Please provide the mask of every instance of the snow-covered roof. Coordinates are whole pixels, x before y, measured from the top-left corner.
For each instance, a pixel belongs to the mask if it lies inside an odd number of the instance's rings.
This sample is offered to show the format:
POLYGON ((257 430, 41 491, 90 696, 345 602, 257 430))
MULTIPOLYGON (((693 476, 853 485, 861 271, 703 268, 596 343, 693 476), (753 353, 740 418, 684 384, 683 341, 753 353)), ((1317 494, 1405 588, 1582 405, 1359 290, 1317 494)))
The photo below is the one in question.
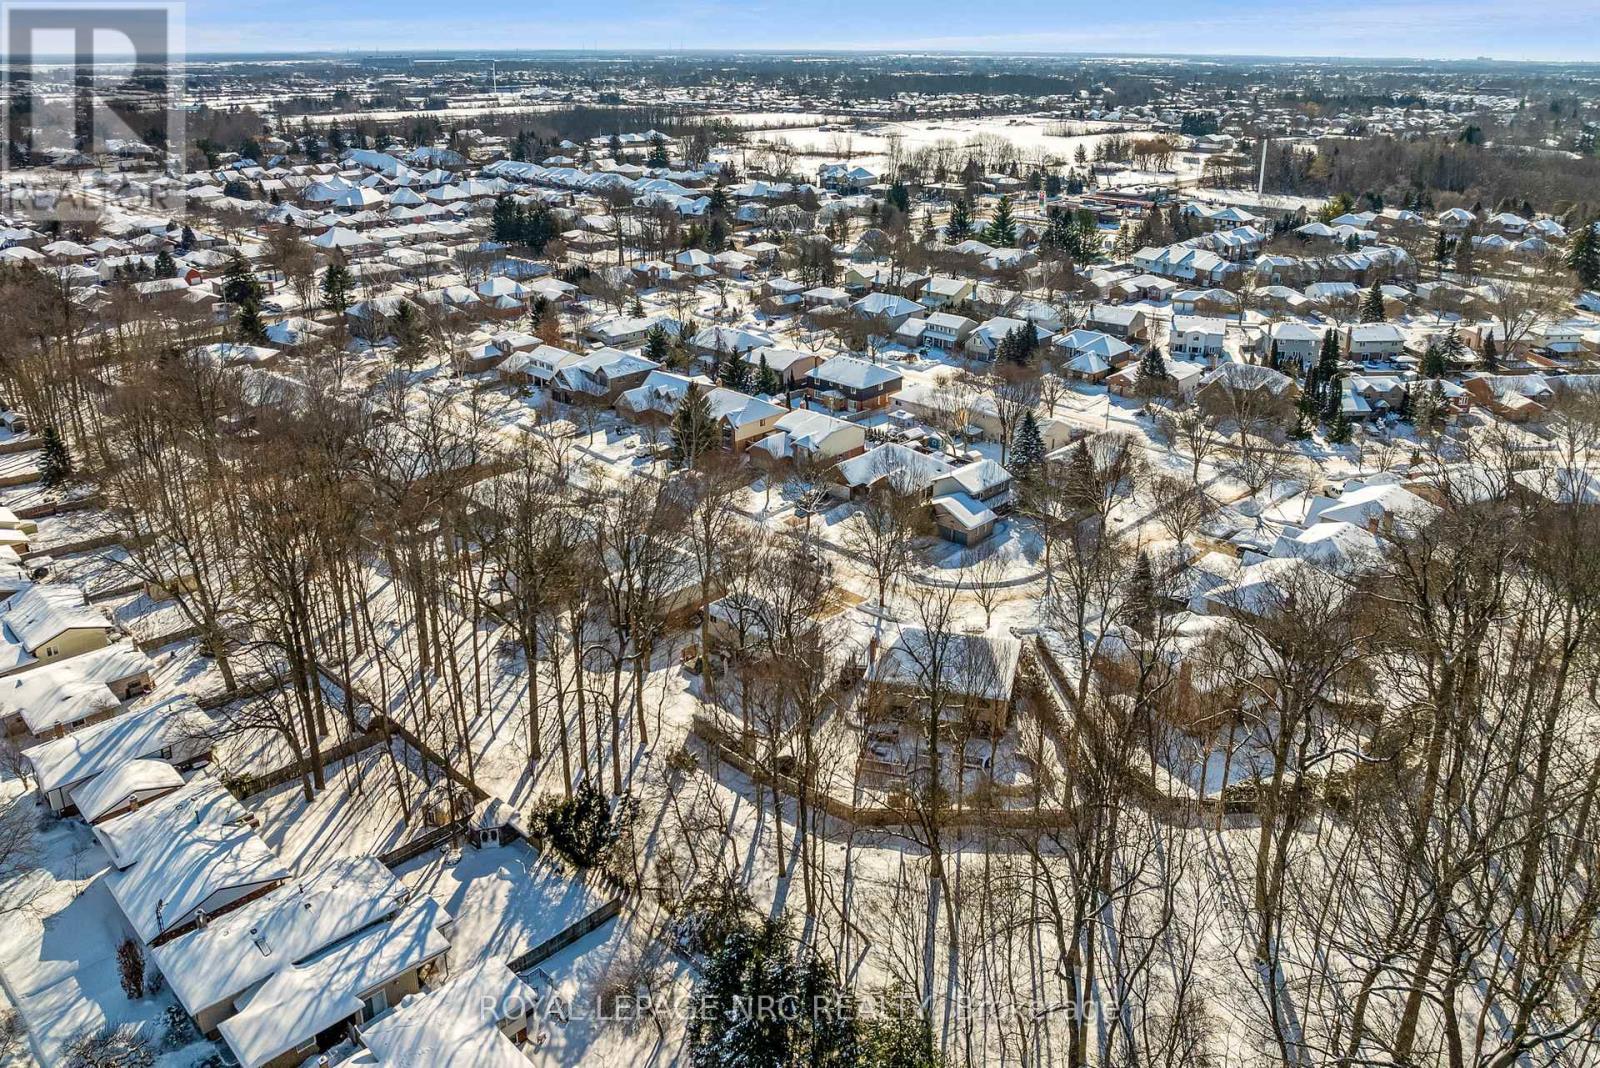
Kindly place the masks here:
POLYGON ((788 412, 776 422, 775 429, 787 435, 793 444, 812 449, 818 448, 830 435, 850 429, 856 425, 825 413, 802 409, 797 409, 788 412))
POLYGON ((239 1013, 221 1023, 219 1029, 243 1068, 259 1068, 362 1010, 360 995, 383 985, 448 951, 450 943, 439 928, 449 922, 449 916, 434 898, 425 897, 406 906, 392 921, 379 924, 303 963, 283 967, 266 981, 239 1013))
POLYGON ((1011 695, 1022 651, 1021 642, 1011 637, 957 633, 947 633, 934 636, 922 628, 906 627, 872 667, 871 678, 877 682, 927 689, 938 683, 948 694, 1006 701, 1011 695))
POLYGON ((183 1006, 193 1015, 240 994, 278 970, 294 965, 397 912, 411 892, 375 857, 340 858, 214 920, 205 927, 150 951, 183 1006))
POLYGON ((194 920, 200 912, 288 878, 291 874, 253 827, 249 813, 211 775, 199 775, 181 789, 149 805, 103 825, 101 841, 117 840, 123 870, 107 877, 109 887, 131 926, 147 944, 168 930, 194 920))
POLYGON ((1052 342, 1060 348, 1075 353, 1095 356, 1104 361, 1111 361, 1131 353, 1131 347, 1119 339, 1097 331, 1082 329, 1076 329, 1066 334, 1058 337, 1052 342))
POLYGON ((838 469, 841 478, 848 486, 865 487, 874 485, 881 480, 888 479, 899 492, 925 488, 935 479, 950 472, 954 467, 941 458, 924 454, 896 443, 884 443, 841 463, 838 469))
POLYGON ((42 743, 23 752, 33 768, 42 791, 70 787, 129 760, 145 757, 194 738, 212 726, 210 719, 187 697, 177 696, 138 711, 133 711, 90 726, 67 736, 42 743))
POLYGON ((528 1060, 498 1027, 499 1017, 510 1015, 512 1008, 532 1009, 537 994, 512 972, 502 958, 491 958, 458 972, 437 989, 427 994, 408 996, 395 1011, 358 1029, 373 1065, 393 1068, 525 1068, 528 1060))
POLYGON ((1308 523, 1320 520, 1354 523, 1364 527, 1388 517, 1421 525, 1438 513, 1438 507, 1397 482, 1357 486, 1347 486, 1339 497, 1332 499, 1320 498, 1312 502, 1307 515, 1308 523))
POLYGON ((16 593, 0 608, 0 619, 23 646, 31 653, 67 631, 77 629, 109 629, 110 623, 100 610, 89 605, 82 590, 74 586, 63 584, 40 584, 16 593))
POLYGON ((957 492, 934 497, 930 504, 948 521, 968 531, 978 530, 997 519, 996 514, 966 492, 957 492))
POLYGON ((1292 557, 1307 560, 1340 574, 1350 574, 1374 566, 1382 557, 1382 547, 1377 537, 1365 528, 1348 522, 1322 521, 1298 532, 1281 534, 1271 551, 1271 557, 1292 557))
POLYGON ((811 372, 812 378, 831 387, 864 390, 900 381, 901 375, 894 369, 873 364, 867 361, 851 356, 837 356, 822 364, 811 372))
POLYGON ((81 816, 90 823, 135 797, 151 796, 180 788, 185 784, 182 776, 171 764, 161 760, 141 758, 129 761, 92 779, 73 790, 71 797, 81 816))

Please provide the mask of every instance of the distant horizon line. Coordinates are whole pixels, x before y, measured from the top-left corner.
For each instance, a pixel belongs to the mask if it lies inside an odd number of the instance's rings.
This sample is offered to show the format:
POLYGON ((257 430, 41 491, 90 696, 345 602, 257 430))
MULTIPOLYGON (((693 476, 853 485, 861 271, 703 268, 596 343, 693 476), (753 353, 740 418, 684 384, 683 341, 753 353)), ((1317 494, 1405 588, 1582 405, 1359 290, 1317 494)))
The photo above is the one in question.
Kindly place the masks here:
MULTIPOLYGON (((496 47, 430 48, 318 48, 287 50, 213 50, 186 52, 181 59, 196 62, 219 61, 411 58, 461 59, 501 57, 698 56, 716 57, 943 56, 974 58, 1145 60, 1296 63, 1478 65, 1517 67, 1600 67, 1600 59, 1518 59, 1487 55, 1460 57, 1323 55, 1296 53, 1149 52, 1118 50, 1080 51, 858 47, 781 48, 696 46, 671 48, 645 47, 586 48, 576 47, 512 48, 496 47)), ((0 57, 7 65, 56 64, 74 61, 67 53, 33 57, 26 64, 18 57, 0 57)), ((128 61, 121 56, 104 60, 109 64, 128 61)))

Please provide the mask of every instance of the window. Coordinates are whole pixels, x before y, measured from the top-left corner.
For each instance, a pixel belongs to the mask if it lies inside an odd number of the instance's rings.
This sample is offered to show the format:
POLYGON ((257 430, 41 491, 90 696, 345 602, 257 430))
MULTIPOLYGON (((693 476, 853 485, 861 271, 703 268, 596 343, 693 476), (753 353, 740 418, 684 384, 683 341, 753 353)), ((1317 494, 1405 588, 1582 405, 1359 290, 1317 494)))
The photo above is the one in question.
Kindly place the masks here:
POLYGON ((381 988, 370 995, 362 999, 361 1022, 369 1022, 386 1011, 388 1007, 387 995, 385 990, 381 988))

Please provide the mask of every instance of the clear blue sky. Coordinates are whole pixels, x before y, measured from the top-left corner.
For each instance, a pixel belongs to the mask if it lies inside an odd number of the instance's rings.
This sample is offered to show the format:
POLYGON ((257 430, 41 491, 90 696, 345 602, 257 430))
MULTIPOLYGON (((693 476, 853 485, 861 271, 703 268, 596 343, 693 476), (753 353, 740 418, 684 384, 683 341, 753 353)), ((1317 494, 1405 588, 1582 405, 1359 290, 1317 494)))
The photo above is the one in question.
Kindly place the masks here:
POLYGON ((1158 0, 1122 5, 1076 0, 874 0, 622 0, 585 4, 546 0, 487 4, 402 0, 187 0, 189 52, 408 49, 906 49, 1472 58, 1480 55, 1512 60, 1600 60, 1600 0, 1300 0, 1158 0))

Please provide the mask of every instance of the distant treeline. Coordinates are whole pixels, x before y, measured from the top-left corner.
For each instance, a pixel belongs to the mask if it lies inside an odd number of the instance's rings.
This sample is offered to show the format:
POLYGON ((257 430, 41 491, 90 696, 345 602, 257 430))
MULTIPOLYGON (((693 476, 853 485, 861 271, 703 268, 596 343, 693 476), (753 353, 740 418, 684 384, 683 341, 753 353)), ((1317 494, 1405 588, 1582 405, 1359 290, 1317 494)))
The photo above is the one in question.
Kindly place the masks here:
POLYGON ((1539 211, 1587 220, 1600 211, 1600 158, 1589 156, 1575 158, 1565 153, 1490 146, 1440 138, 1414 140, 1375 137, 1358 139, 1330 139, 1319 142, 1315 152, 1269 152, 1266 187, 1271 191, 1313 196, 1378 194, 1385 202, 1399 204, 1424 194, 1439 207, 1481 204, 1491 207, 1504 201, 1529 202, 1539 211))

